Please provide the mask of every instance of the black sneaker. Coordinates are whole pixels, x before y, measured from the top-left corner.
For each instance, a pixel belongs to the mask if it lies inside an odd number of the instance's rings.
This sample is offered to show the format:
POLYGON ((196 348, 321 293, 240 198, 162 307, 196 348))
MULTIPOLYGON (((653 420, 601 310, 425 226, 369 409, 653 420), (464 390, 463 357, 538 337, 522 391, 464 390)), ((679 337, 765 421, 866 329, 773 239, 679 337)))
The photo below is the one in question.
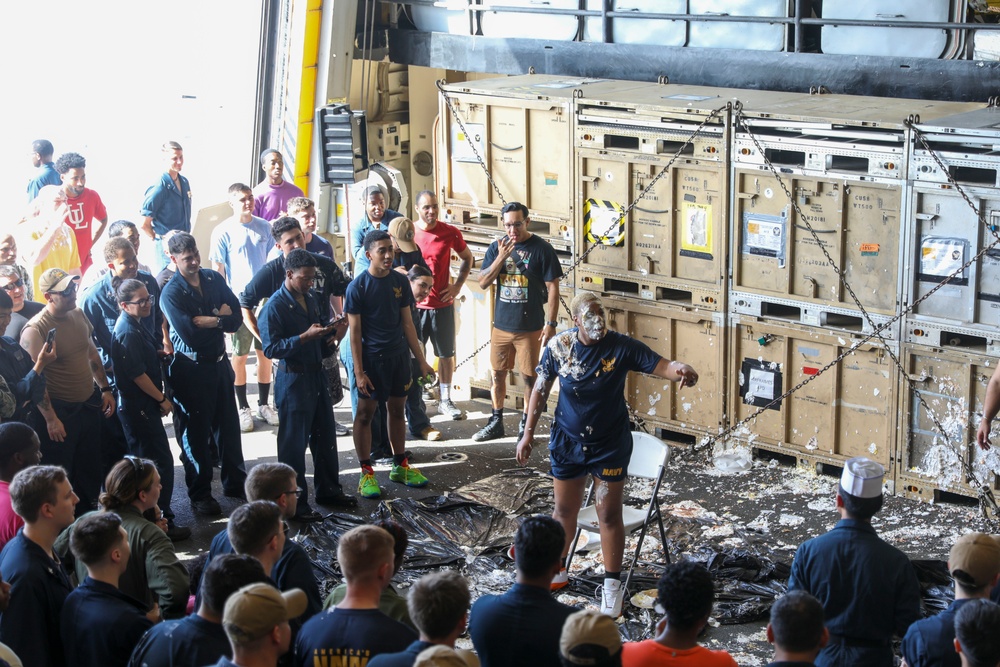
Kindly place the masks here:
POLYGON ((501 438, 505 436, 505 432, 502 417, 491 416, 489 420, 485 426, 472 436, 472 440, 476 442, 481 442, 501 438))
POLYGON ((171 542, 179 542, 190 538, 192 533, 191 528, 184 526, 179 526, 170 521, 166 533, 171 542))
POLYGON ((208 497, 203 499, 191 501, 191 506, 194 512, 197 514, 205 516, 217 516, 222 514, 222 510, 218 502, 212 497, 208 497))
POLYGON ((343 508, 355 508, 359 505, 356 497, 341 492, 340 493, 328 496, 316 496, 315 500, 317 504, 324 506, 329 506, 343 508))

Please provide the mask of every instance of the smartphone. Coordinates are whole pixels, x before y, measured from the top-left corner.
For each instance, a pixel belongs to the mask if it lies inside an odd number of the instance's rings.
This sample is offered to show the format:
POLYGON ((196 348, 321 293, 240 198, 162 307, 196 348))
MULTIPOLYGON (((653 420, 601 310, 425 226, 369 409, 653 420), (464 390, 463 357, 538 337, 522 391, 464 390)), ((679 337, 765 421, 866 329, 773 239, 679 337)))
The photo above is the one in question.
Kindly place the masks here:
POLYGON ((53 328, 48 331, 46 338, 46 350, 51 351, 55 338, 56 332, 56 328, 53 328))

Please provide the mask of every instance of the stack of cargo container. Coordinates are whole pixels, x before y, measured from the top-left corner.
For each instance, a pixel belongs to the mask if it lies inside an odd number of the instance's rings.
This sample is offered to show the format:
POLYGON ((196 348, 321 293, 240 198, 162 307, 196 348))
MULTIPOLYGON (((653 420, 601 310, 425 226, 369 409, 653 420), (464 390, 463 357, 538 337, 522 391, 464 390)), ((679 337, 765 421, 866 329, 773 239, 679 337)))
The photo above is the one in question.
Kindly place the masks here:
POLYGON ((905 286, 907 302, 916 304, 904 320, 905 366, 914 386, 946 432, 943 436, 909 384, 900 383, 901 429, 899 482, 905 494, 931 499, 945 492, 975 497, 978 483, 998 490, 997 474, 986 465, 987 454, 975 446, 975 435, 981 418, 987 383, 1000 357, 1000 243, 966 268, 961 267, 1000 238, 1000 129, 1000 110, 989 106, 934 120, 922 116, 911 137, 912 156, 908 167, 912 186, 906 219, 908 230, 907 259, 911 266, 905 286), (946 285, 930 295, 932 289, 950 277, 946 285), (975 210, 961 195, 968 195, 975 210))
MULTIPOLYGON (((455 358, 460 362, 489 340, 495 289, 482 290, 475 281, 486 248, 504 232, 499 214, 504 202, 519 201, 529 208, 531 220, 529 231, 546 239, 554 247, 566 272, 575 258, 574 222, 575 218, 573 134, 574 130, 573 95, 601 94, 606 90, 620 90, 649 84, 538 75, 527 75, 445 85, 447 100, 442 94, 439 112, 439 144, 443 150, 438 162, 438 188, 441 219, 458 226, 477 260, 457 304, 457 325, 465 321, 477 322, 473 330, 460 329, 455 358), (477 152, 500 192, 491 185, 477 152)), ((489 353, 486 349, 458 369, 456 384, 466 383, 472 396, 488 396, 490 387, 489 353)), ((521 409, 524 384, 515 370, 508 379, 507 407, 521 409)), ((574 296, 573 282, 568 280, 560 290, 567 302, 574 296)), ((566 312, 559 313, 560 331, 572 325, 566 312)))
MULTIPOLYGON (((883 463, 900 492, 933 499, 941 491, 973 495, 964 464, 974 465, 981 480, 995 486, 998 479, 972 445, 987 381, 1000 356, 1000 245, 935 294, 904 311, 1000 234, 1000 110, 977 104, 756 91, 531 75, 450 85, 447 93, 466 126, 463 132, 442 99, 438 182, 444 217, 460 227, 478 257, 500 232, 499 200, 471 149, 468 134, 505 199, 523 201, 532 213, 533 229, 556 247, 576 288, 603 294, 610 327, 640 339, 665 356, 693 363, 702 377, 696 389, 680 391, 671 383, 637 373, 627 382, 626 397, 636 412, 666 440, 689 442, 725 431, 802 382, 810 381, 729 436, 758 450, 790 455, 804 465, 840 467, 848 457, 864 455, 883 463), (911 119, 987 219, 983 226, 910 127, 911 119), (934 418, 950 431, 948 441, 932 431, 934 418), (935 418, 920 405, 911 387, 921 391, 935 418)), ((488 340, 492 317, 493 290, 480 290, 471 280, 460 309, 460 359, 488 340)), ((465 370, 473 395, 485 396, 489 389, 488 353, 484 351, 465 370)), ((513 373, 507 403, 519 408, 522 387, 513 373)))

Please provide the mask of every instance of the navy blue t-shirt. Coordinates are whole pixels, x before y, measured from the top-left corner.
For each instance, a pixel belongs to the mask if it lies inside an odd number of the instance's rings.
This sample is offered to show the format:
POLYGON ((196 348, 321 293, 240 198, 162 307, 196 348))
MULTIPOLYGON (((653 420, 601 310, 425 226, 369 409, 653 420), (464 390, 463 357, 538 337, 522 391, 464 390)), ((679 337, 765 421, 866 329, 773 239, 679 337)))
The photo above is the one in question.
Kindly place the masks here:
POLYGON ((588 347, 578 341, 577 327, 558 334, 548 342, 536 371, 540 378, 559 381, 560 391, 555 413, 555 424, 576 442, 599 443, 619 434, 623 423, 629 419, 624 397, 624 389, 628 371, 652 373, 662 357, 644 344, 625 335, 609 330, 601 340, 588 347))
POLYGON ((407 352, 407 343, 403 334, 402 310, 415 305, 408 279, 397 271, 390 271, 386 277, 378 278, 367 271, 354 279, 347 288, 345 313, 361 315, 363 354, 365 358, 381 355, 389 355, 407 352))
POLYGON ((364 664, 371 658, 382 653, 396 653, 406 650, 410 644, 418 639, 416 632, 407 626, 389 617, 377 609, 340 609, 335 607, 315 615, 302 627, 296 639, 294 651, 294 665, 302 667, 312 667, 316 664, 339 664, 338 657, 343 656, 344 665, 348 662, 346 657, 350 655, 352 664, 357 658, 359 664, 364 664))
MULTIPOLYGON (((514 333, 533 332, 542 329, 544 322, 544 308, 547 298, 546 282, 555 281, 562 277, 563 273, 558 257, 550 244, 539 236, 533 235, 524 242, 515 244, 514 252, 507 258, 498 276, 494 312, 494 326, 500 330, 514 333)), ((498 245, 495 240, 488 248, 482 261, 482 271, 488 270, 498 256, 498 245)))
POLYGON ((183 665, 197 666, 210 665, 221 657, 231 657, 232 650, 227 637, 221 624, 209 622, 195 613, 180 620, 168 621, 156 625, 146 632, 133 652, 129 663, 129 667, 179 667, 183 665))

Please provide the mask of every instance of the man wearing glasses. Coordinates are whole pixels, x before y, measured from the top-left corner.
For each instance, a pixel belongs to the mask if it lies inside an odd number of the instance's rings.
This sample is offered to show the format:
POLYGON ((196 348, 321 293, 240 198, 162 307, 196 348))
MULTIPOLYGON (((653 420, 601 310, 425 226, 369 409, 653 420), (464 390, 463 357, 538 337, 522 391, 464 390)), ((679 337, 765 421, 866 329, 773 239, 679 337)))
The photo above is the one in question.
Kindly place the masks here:
POLYGON ((12 309, 10 321, 3 335, 19 340, 21 332, 29 320, 40 312, 44 308, 43 304, 33 301, 26 295, 30 282, 26 282, 15 266, 5 265, 0 265, 0 287, 10 298, 12 302, 12 309))
POLYGON ((77 516, 96 508, 102 480, 102 461, 101 442, 102 420, 114 415, 116 402, 98 351, 92 339, 93 327, 77 304, 77 284, 80 278, 57 267, 46 271, 39 277, 39 290, 47 301, 44 309, 27 324, 21 334, 21 345, 35 361, 47 345, 49 332, 54 331, 53 343, 58 350, 58 357, 45 367, 48 397, 38 404, 40 418, 36 417, 31 424, 39 435, 43 457, 46 462, 66 469, 80 500, 77 506, 77 516))

